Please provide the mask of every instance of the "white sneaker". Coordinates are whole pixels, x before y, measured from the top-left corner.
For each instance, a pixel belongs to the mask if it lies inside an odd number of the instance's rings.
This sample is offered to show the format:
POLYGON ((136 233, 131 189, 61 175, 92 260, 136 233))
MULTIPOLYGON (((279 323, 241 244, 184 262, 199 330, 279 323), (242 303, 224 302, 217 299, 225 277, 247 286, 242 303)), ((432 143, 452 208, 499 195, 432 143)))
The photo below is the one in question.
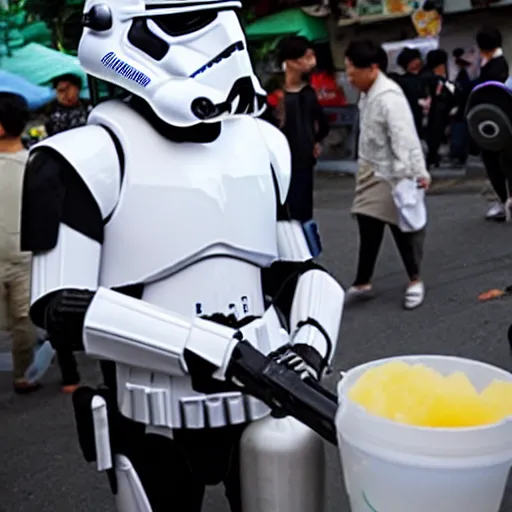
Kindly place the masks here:
POLYGON ((506 216, 505 205, 501 203, 496 203, 489 209, 486 215, 486 219, 489 220, 505 220, 506 216))
POLYGON ((404 309, 411 310, 421 306, 424 301, 425 295, 425 287, 423 282, 419 282, 414 284, 407 287, 404 297, 404 309))
POLYGON ((345 296, 345 304, 347 304, 358 301, 362 301, 372 299, 374 296, 374 292, 372 286, 363 288, 352 286, 346 291, 345 296))

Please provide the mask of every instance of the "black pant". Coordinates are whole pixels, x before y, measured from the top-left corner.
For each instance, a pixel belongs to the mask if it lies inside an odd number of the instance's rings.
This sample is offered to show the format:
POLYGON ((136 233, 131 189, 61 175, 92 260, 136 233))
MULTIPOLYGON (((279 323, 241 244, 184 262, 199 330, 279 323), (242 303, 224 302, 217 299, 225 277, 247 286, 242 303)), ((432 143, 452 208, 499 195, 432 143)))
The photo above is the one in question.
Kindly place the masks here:
POLYGON ((435 166, 439 166, 440 162, 439 150, 441 145, 443 141, 444 136, 443 129, 436 125, 433 127, 427 127, 426 140, 427 146, 428 148, 426 160, 427 167, 435 166))
POLYGON ((287 203, 290 215, 292 219, 301 221, 303 223, 313 218, 313 172, 314 162, 308 162, 304 165, 293 165, 290 186, 287 198, 287 203))
POLYGON ((507 176, 503 164, 503 155, 497 152, 487 151, 482 151, 481 154, 489 180, 496 194, 501 202, 505 203, 508 198, 512 193, 512 176, 507 176))
POLYGON ((71 348, 67 349, 60 347, 56 351, 58 365, 61 373, 62 379, 62 385, 74 385, 80 383, 80 376, 77 369, 77 363, 73 352, 71 348))
POLYGON ((245 425, 201 430, 193 430, 175 429, 173 441, 160 435, 140 433, 139 438, 133 438, 124 453, 131 461, 139 477, 149 499, 153 512, 201 512, 206 486, 223 482, 227 499, 232 512, 242 512, 240 485, 239 450, 240 441, 245 425))
MULTIPOLYGON (((357 214, 356 217, 358 222, 360 241, 358 265, 357 277, 354 283, 355 286, 369 284, 372 278, 378 254, 383 238, 386 223, 373 217, 357 214)), ((425 234, 425 229, 412 233, 407 233, 403 232, 395 225, 389 224, 393 236, 409 277, 411 281, 418 279, 420 274, 420 266, 423 255, 423 246, 425 234)))
POLYGON ((466 121, 464 120, 457 120, 452 122, 451 127, 450 154, 451 158, 458 160, 462 164, 466 163, 469 151, 469 134, 466 121))

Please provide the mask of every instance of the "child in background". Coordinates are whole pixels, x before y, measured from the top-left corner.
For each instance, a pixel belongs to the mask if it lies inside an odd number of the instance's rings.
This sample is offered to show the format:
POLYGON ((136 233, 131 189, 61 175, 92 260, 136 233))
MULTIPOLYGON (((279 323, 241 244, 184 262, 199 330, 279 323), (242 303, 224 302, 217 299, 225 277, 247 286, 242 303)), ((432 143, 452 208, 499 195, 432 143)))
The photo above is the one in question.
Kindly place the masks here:
POLYGON ((90 109, 80 98, 80 93, 82 86, 82 81, 79 76, 71 74, 65 74, 54 79, 53 84, 57 94, 57 99, 50 106, 49 113, 45 125, 46 133, 50 136, 67 130, 85 125, 87 121, 88 114, 90 109))

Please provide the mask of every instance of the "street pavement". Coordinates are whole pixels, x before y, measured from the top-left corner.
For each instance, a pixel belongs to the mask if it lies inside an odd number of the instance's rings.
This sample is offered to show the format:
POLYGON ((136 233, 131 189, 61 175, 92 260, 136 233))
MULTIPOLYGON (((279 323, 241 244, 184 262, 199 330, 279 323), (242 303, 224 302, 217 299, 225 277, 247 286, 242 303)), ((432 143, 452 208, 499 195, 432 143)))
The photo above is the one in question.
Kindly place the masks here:
MULTIPOLYGON (((374 283, 378 294, 376 300, 345 310, 335 363, 335 374, 326 381, 333 390, 338 372, 367 361, 392 355, 426 353, 456 355, 478 359, 509 369, 512 365, 507 348, 506 331, 512 320, 512 297, 481 303, 476 299, 480 293, 492 288, 502 288, 512 283, 512 224, 488 224, 482 219, 486 206, 476 187, 458 188, 456 184, 451 189, 429 195, 430 220, 426 245, 424 276, 429 291, 424 307, 412 312, 402 311, 401 304, 406 278, 400 261, 388 233, 379 260, 374 283)), ((59 393, 57 372, 53 369, 46 377, 42 391, 30 396, 20 397, 12 395, 9 374, 0 374, 0 512, 114 512, 112 500, 104 478, 82 460, 75 437, 70 398, 59 393)), ((337 176, 317 179, 316 205, 324 246, 323 262, 346 287, 353 277, 357 245, 356 225, 349 214, 353 180, 337 176)), ((327 512, 349 512, 336 450, 328 446, 327 512)), ((220 512, 228 510, 220 487, 208 492, 204 512, 220 512)), ((82 371, 87 381, 95 382, 97 378, 93 365, 81 359, 82 371)), ((512 510, 512 487, 509 487, 502 510, 512 510)))

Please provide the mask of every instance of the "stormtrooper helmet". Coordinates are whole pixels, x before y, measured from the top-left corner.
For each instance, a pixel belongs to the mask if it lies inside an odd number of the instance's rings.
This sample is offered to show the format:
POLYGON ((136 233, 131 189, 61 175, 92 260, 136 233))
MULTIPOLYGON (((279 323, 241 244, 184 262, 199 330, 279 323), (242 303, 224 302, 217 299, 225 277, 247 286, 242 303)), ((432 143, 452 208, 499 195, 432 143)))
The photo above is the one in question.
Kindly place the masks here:
POLYGON ((145 100, 160 119, 169 124, 185 128, 201 122, 216 122, 232 115, 259 115, 264 111, 266 95, 252 69, 244 33, 235 10, 242 6, 239 0, 86 0, 84 10, 84 28, 78 51, 79 59, 86 72, 95 77, 120 87, 145 100))

